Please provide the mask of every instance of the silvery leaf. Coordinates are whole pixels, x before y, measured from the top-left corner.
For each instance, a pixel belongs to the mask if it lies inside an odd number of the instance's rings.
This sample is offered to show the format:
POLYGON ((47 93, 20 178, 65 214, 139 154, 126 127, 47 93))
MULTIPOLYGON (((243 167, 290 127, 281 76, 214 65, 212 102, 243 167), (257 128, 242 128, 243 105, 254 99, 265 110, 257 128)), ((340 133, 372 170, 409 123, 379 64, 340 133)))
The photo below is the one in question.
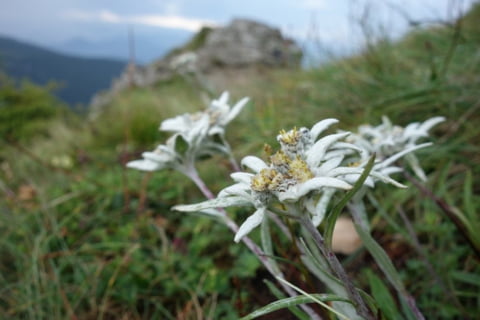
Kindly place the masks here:
POLYGON ((263 220, 265 214, 266 208, 258 208, 252 215, 248 217, 240 227, 239 229, 235 235, 234 240, 235 242, 239 242, 243 237, 249 233, 255 228, 260 225, 263 220))

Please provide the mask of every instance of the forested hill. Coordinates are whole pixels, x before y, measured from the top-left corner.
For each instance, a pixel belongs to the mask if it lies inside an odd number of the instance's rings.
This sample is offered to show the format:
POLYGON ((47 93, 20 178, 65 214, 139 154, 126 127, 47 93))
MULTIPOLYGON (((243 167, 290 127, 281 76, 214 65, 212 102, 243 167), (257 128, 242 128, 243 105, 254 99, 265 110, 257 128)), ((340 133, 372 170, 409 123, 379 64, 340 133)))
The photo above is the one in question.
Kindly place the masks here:
POLYGON ((126 63, 124 61, 101 58, 84 58, 60 54, 53 51, 5 37, 0 36, 0 72, 4 72, 11 77, 18 80, 26 78, 37 84, 44 84, 52 80, 62 85, 56 92, 58 97, 71 105, 80 104, 87 105, 94 94, 100 90, 108 88, 113 78, 119 75, 125 67, 126 63))

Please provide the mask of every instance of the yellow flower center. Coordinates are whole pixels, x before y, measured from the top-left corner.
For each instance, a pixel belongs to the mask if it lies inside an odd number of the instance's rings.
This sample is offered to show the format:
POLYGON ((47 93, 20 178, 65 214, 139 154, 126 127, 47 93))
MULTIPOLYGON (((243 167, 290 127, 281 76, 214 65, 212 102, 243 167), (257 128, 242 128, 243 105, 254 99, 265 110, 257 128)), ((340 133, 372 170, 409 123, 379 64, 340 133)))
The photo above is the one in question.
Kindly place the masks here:
POLYGON ((301 136, 298 130, 297 130, 295 126, 293 129, 287 132, 285 130, 281 130, 280 132, 280 136, 279 138, 282 143, 289 145, 296 145, 298 142, 301 136))
POLYGON ((273 165, 277 167, 288 166, 291 161, 291 159, 281 150, 278 151, 270 157, 270 160, 273 165))
POLYGON ((264 168, 257 174, 252 178, 251 182, 251 186, 252 190, 260 192, 274 189, 279 184, 281 176, 275 169, 268 168, 264 168))
POLYGON ((273 148, 268 144, 265 143, 263 148, 265 153, 267 156, 271 156, 273 152, 273 148))
POLYGON ((297 159, 291 160, 288 173, 297 181, 300 182, 304 182, 314 177, 314 175, 309 168, 307 164, 304 160, 299 157, 295 158, 297 159))

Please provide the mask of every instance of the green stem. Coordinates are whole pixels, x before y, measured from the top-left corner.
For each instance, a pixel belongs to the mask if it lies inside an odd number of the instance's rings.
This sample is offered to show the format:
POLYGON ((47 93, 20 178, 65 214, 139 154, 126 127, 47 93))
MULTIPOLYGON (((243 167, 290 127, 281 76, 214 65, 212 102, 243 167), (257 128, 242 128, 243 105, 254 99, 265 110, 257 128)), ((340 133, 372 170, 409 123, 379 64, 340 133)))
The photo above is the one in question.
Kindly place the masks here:
POLYGON ((330 267, 343 284, 349 297, 356 309, 359 315, 369 320, 375 320, 374 316, 368 308, 366 304, 348 276, 345 270, 336 256, 326 245, 323 237, 308 217, 300 214, 299 217, 299 221, 306 229, 314 239, 317 246, 326 259, 330 267))

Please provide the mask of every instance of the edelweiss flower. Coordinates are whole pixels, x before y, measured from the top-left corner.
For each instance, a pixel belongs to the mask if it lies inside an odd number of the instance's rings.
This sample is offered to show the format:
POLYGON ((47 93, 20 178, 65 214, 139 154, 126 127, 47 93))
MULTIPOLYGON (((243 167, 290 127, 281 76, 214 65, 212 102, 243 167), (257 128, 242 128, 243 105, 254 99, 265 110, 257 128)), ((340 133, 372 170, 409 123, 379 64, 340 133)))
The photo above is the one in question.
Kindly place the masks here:
POLYGON ((131 161, 127 163, 127 167, 136 169, 144 171, 152 171, 161 170, 167 168, 176 168, 181 166, 181 155, 175 151, 175 145, 178 135, 175 135, 168 139, 166 145, 159 145, 154 151, 150 152, 146 152, 142 153, 144 159, 131 161))
POLYGON ((213 208, 223 208, 233 206, 254 206, 256 210, 240 227, 236 233, 234 240, 235 242, 239 242, 243 236, 247 234, 262 222, 267 209, 268 204, 270 200, 270 196, 266 194, 260 194, 253 192, 250 185, 254 174, 243 172, 236 172, 231 174, 232 178, 236 183, 222 190, 215 199, 205 201, 197 204, 185 205, 178 205, 171 208, 174 210, 188 212, 204 212, 210 214, 216 214, 210 210, 213 208))
POLYGON ((277 138, 282 148, 271 156, 268 163, 254 156, 247 156, 242 161, 242 165, 250 169, 255 173, 238 172, 231 175, 237 183, 222 190, 215 199, 196 204, 175 206, 174 209, 180 211, 201 211, 209 208, 234 206, 239 205, 253 205, 257 210, 242 224, 235 236, 236 242, 260 224, 263 219, 270 202, 275 201, 283 203, 299 203, 309 212, 317 225, 320 223, 334 190, 347 190, 352 187, 347 178, 359 177, 362 173, 363 169, 341 166, 342 161, 346 155, 359 149, 349 143, 341 142, 349 133, 332 134, 315 141, 320 134, 331 125, 339 121, 335 119, 326 119, 318 123, 309 130, 305 128, 282 131, 277 138))
POLYGON ((203 140, 208 133, 209 125, 209 119, 208 115, 202 113, 198 113, 193 115, 187 114, 181 115, 174 118, 164 120, 161 124, 160 130, 165 131, 170 131, 182 136, 187 143, 191 145, 198 144, 202 140, 203 140))
POLYGON ((205 138, 207 131, 208 117, 202 116, 198 121, 193 124, 190 130, 182 133, 176 133, 168 139, 165 145, 159 145, 153 152, 144 152, 142 155, 144 159, 132 161, 127 163, 127 167, 145 171, 154 171, 169 168, 175 169, 181 172, 186 173, 192 167, 195 160, 199 157, 210 151, 208 148, 200 149, 198 147, 205 138), (178 152, 176 149, 177 139, 181 138, 189 145, 183 153, 178 152))
POLYGON ((232 107, 228 104, 229 96, 229 92, 224 92, 218 100, 213 100, 209 107, 206 111, 210 116, 210 129, 208 133, 211 135, 219 134, 223 136, 224 134, 226 125, 228 124, 238 115, 249 100, 249 98, 245 97, 240 100, 232 107))
POLYGON ((179 133, 183 135, 189 132, 196 122, 204 116, 207 116, 209 121, 205 124, 207 128, 207 134, 211 136, 217 134, 224 135, 226 125, 232 121, 240 112, 249 100, 247 96, 239 101, 232 107, 228 104, 229 96, 229 92, 224 92, 218 100, 213 100, 208 108, 204 111, 191 114, 190 113, 186 113, 177 117, 165 120, 161 123, 160 130, 179 133))
POLYGON ((154 152, 146 152, 141 155, 145 158, 127 163, 128 167, 146 171, 151 171, 160 170, 166 168, 173 168, 182 172, 187 173, 191 171, 194 165, 195 160, 206 155, 211 155, 215 153, 222 153, 231 156, 231 151, 229 145, 224 139, 225 126, 235 118, 248 101, 248 98, 241 99, 235 106, 231 107, 228 103, 229 94, 225 91, 218 100, 213 100, 207 111, 190 114, 187 113, 170 119, 165 120, 161 123, 160 130, 174 132, 173 136, 169 138, 166 145, 160 145, 154 152), (175 149, 177 139, 183 139, 187 145, 187 149, 180 152, 175 149), (215 135, 220 135, 220 140, 212 138, 215 135))
MULTIPOLYGON (((281 150, 270 157, 270 165, 255 157, 247 157, 241 163, 258 173, 252 181, 252 189, 258 192, 266 189, 282 202, 295 202, 299 201, 312 216, 312 222, 317 226, 321 223, 325 215, 328 205, 336 190, 342 189, 346 190, 351 188, 351 184, 355 183, 363 172, 366 162, 356 166, 347 166, 343 165, 351 155, 361 151, 357 146, 341 141, 351 133, 345 132, 326 136, 315 142, 319 135, 331 125, 339 121, 335 119, 326 119, 318 123, 310 130, 303 128, 299 130, 293 129, 288 132, 282 131, 277 138, 281 145, 281 150)), ((366 185, 373 186, 375 178, 400 187, 404 186, 377 170, 372 170, 365 183, 366 185)))
POLYGON ((373 127, 369 125, 360 126, 357 134, 352 134, 349 138, 350 142, 362 149, 362 159, 364 160, 369 157, 375 152, 378 162, 375 166, 374 169, 388 175, 392 173, 401 171, 401 168, 392 166, 393 163, 405 156, 406 160, 420 179, 426 180, 425 174, 420 166, 417 158, 413 155, 413 151, 432 145, 432 143, 417 144, 419 138, 428 137, 428 131, 437 124, 444 121, 445 117, 434 117, 422 123, 417 122, 409 124, 405 128, 392 124, 386 116, 382 118, 383 123, 379 126, 373 127))

